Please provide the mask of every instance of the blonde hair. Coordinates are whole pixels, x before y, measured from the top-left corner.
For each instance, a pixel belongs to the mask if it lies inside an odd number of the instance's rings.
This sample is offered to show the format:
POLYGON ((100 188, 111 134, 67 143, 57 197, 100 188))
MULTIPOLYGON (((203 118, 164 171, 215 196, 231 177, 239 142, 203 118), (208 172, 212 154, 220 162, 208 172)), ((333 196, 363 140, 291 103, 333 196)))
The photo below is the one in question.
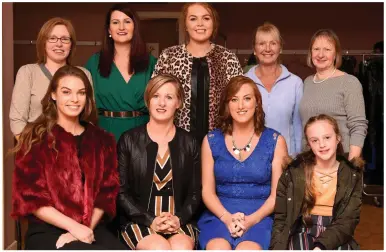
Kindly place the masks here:
POLYGON ((178 78, 170 74, 160 74, 160 75, 153 77, 148 83, 145 91, 144 96, 145 105, 149 108, 150 100, 159 89, 164 85, 168 83, 172 83, 176 89, 176 95, 180 103, 179 109, 183 108, 184 95, 184 91, 181 83, 178 78))
MULTIPOLYGON (((189 7, 193 6, 194 5, 199 5, 203 7, 208 11, 210 16, 211 16, 213 23, 213 31, 211 37, 212 41, 216 36, 218 31, 219 25, 219 17, 217 12, 212 5, 204 2, 190 2, 192 3, 187 3, 182 7, 180 22, 184 23, 186 28, 186 21, 189 7)), ((189 35, 187 31, 185 31, 185 40, 188 41, 189 41, 189 35)))
POLYGON ((330 29, 320 29, 312 36, 309 47, 307 58, 307 65, 313 69, 314 65, 312 61, 312 47, 315 42, 317 38, 324 37, 334 44, 335 50, 335 57, 334 64, 335 68, 339 68, 341 66, 342 62, 342 55, 340 42, 338 37, 334 31, 330 29))
POLYGON ((66 63, 70 65, 73 57, 74 57, 76 45, 76 39, 75 30, 72 24, 69 20, 58 17, 56 17, 51 19, 44 23, 39 32, 36 43, 37 57, 37 64, 46 63, 47 56, 46 49, 46 43, 49 36, 55 26, 60 25, 64 25, 67 29, 70 35, 71 41, 71 46, 69 54, 66 60, 66 63))
POLYGON ((279 30, 276 26, 269 22, 264 22, 264 24, 256 28, 253 39, 253 48, 254 48, 257 41, 256 40, 256 35, 259 33, 268 33, 277 35, 277 36, 279 40, 281 50, 282 49, 284 42, 279 30))

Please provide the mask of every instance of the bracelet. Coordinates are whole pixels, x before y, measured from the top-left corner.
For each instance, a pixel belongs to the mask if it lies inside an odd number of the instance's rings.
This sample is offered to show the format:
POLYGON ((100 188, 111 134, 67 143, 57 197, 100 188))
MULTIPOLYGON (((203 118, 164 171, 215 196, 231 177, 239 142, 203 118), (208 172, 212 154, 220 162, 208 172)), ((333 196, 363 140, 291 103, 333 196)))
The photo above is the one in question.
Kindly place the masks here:
POLYGON ((227 211, 226 210, 220 215, 219 219, 221 220, 221 218, 225 215, 227 211))

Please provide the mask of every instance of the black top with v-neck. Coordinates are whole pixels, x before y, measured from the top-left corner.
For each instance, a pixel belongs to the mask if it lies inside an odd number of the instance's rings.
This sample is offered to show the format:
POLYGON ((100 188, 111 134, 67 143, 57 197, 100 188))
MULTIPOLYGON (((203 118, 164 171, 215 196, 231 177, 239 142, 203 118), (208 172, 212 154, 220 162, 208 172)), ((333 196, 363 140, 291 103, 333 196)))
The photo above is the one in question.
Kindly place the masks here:
POLYGON ((208 63, 206 57, 200 58, 193 58, 192 74, 191 79, 191 103, 190 112, 191 110, 190 130, 196 137, 199 142, 202 142, 203 139, 208 132, 209 128, 209 122, 208 118, 209 114, 209 90, 210 80, 208 63))

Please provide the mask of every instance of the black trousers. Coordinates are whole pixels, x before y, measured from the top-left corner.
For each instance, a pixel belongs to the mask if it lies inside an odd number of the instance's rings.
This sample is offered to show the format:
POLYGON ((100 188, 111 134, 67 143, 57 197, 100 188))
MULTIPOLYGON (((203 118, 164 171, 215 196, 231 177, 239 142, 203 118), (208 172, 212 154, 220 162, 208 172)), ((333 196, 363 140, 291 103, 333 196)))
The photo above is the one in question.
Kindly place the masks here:
MULTIPOLYGON (((25 250, 56 250, 56 243, 59 238, 62 234, 67 233, 67 231, 46 223, 36 223, 30 221, 28 227, 25 239, 25 250)), ((126 247, 110 232, 107 229, 103 224, 99 224, 94 230, 94 236, 96 241, 91 244, 80 242, 82 241, 74 241, 66 244, 59 249, 64 250, 126 250, 126 247)))

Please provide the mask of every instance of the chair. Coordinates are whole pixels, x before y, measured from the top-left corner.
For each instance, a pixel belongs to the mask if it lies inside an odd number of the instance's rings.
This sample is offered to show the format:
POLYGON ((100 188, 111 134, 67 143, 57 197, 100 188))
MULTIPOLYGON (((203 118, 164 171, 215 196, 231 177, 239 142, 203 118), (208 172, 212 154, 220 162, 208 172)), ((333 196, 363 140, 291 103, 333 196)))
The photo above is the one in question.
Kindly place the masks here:
POLYGON ((364 176, 362 176, 363 193, 363 195, 370 197, 373 197, 373 201, 374 203, 377 207, 381 207, 382 205, 378 198, 379 197, 383 197, 383 194, 377 193, 370 193, 366 192, 366 188, 368 188, 368 189, 372 187, 379 187, 376 185, 369 185, 365 184, 364 180, 364 176))
POLYGON ((16 236, 17 246, 17 250, 21 250, 22 248, 22 233, 20 220, 16 220, 16 236))

